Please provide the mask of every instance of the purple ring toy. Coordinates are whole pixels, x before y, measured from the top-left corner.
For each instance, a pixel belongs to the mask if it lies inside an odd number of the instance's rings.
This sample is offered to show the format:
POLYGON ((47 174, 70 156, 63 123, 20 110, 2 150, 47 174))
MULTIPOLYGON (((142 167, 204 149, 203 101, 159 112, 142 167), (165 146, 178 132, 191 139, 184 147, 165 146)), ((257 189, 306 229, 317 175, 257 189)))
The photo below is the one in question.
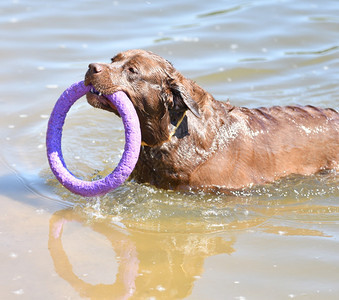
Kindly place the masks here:
POLYGON ((125 145, 124 152, 120 161, 114 171, 102 179, 95 181, 85 181, 76 177, 68 170, 63 158, 61 147, 62 129, 66 116, 72 105, 80 98, 93 88, 91 85, 85 86, 83 81, 74 84, 64 91, 57 101, 49 119, 46 140, 47 154, 50 167, 59 182, 73 193, 88 197, 103 195, 119 186, 129 177, 135 166, 139 156, 141 141, 141 135, 139 119, 132 103, 124 92, 119 91, 111 95, 105 95, 106 98, 113 103, 122 118, 125 130, 125 145))

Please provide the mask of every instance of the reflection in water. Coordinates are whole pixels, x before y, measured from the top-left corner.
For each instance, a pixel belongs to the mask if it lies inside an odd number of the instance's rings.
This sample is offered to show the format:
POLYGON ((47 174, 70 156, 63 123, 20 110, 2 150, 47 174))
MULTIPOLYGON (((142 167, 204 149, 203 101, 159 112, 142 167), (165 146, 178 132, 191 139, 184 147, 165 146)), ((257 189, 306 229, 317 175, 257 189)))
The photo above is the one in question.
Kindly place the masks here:
POLYGON ((75 221, 86 224, 86 220, 79 215, 73 213, 72 210, 63 210, 54 214, 50 221, 49 243, 48 244, 51 255, 53 259, 56 272, 64 279, 71 284, 74 289, 83 297, 99 299, 109 299, 113 295, 118 299, 126 299, 134 293, 135 289, 135 279, 137 275, 139 262, 137 256, 136 247, 132 241, 119 231, 109 230, 101 223, 93 223, 91 226, 93 230, 105 235, 112 244, 114 249, 120 258, 120 265, 117 277, 115 283, 111 285, 107 284, 101 284, 93 285, 82 280, 73 272, 73 268, 62 245, 62 238, 63 226, 66 222, 75 221))
MULTIPOLYGON (((49 249, 54 262, 56 272, 65 280, 83 297, 94 299, 183 299, 191 295, 196 282, 204 273, 204 265, 206 258, 220 254, 235 255, 235 244, 241 235, 251 232, 258 234, 272 234, 278 236, 301 236, 325 238, 333 238, 333 232, 325 232, 329 229, 321 224, 336 224, 339 213, 337 203, 339 187, 337 174, 323 174, 309 177, 290 177, 273 184, 237 192, 231 195, 199 193, 180 193, 156 189, 149 186, 128 182, 111 193, 95 199, 85 199, 72 195, 58 184, 55 186, 60 195, 73 204, 73 208, 56 212, 50 220, 49 249), (85 227, 107 239, 117 256, 108 255, 102 259, 107 262, 114 260, 119 265, 115 281, 111 284, 94 284, 84 280, 73 271, 76 265, 70 254, 71 248, 64 247, 61 235, 66 230, 64 237, 69 229, 63 224, 72 222, 79 224, 78 231, 85 227)), ((85 258, 77 262, 87 267, 85 258)), ((91 237, 86 239, 89 244, 93 242, 91 237)))
MULTIPOLYGON (((54 262, 56 272, 65 280, 83 297, 94 299, 143 299, 147 298, 164 299, 182 299, 191 295, 195 282, 204 275, 203 267, 206 258, 220 254, 234 255, 236 239, 244 233, 253 232, 283 236, 303 236, 325 238, 333 237, 332 232, 328 232, 320 224, 336 224, 339 212, 339 208, 336 204, 338 190, 337 177, 332 177, 323 184, 314 185, 312 180, 313 190, 307 189, 308 180, 295 178, 276 185, 263 187, 254 191, 244 191, 242 195, 229 196, 202 194, 185 194, 153 189, 146 186, 129 183, 109 195, 89 201, 78 200, 73 208, 56 212, 50 219, 49 250, 54 262), (75 222, 105 237, 110 243, 116 254, 115 259, 119 266, 114 284, 92 284, 82 279, 73 272, 74 267, 63 245, 62 236, 64 223, 75 222), (326 195, 328 205, 318 205, 318 199, 322 199, 326 195)), ((108 256, 105 260, 112 261, 112 257, 108 256)), ((313 179, 320 181, 321 177, 314 177, 313 179)), ((81 264, 87 264, 84 259, 81 264)))
POLYGON ((142 299, 146 297, 156 297, 156 299, 181 299, 191 294, 194 282, 202 275, 204 260, 210 256, 225 253, 233 253, 234 238, 227 241, 220 237, 212 235, 196 234, 170 234, 137 232, 122 230, 100 219, 89 221, 87 217, 70 209, 59 211, 52 216, 50 221, 49 244, 49 250, 54 263, 56 272, 65 280, 83 297, 94 299, 126 299, 133 295, 137 299, 142 299), (78 222, 85 226, 89 226, 94 231, 103 235, 110 241, 118 259, 119 267, 115 282, 111 284, 91 284, 81 279, 74 273, 72 264, 69 260, 62 243, 63 224, 73 221, 78 222))

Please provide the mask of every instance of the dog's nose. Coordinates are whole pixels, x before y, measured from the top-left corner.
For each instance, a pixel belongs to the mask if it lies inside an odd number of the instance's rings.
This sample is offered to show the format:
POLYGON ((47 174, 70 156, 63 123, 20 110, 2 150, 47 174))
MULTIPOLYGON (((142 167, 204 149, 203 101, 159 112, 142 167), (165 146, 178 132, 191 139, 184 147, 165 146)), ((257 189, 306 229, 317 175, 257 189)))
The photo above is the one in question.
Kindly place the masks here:
POLYGON ((100 73, 103 69, 101 65, 97 63, 93 63, 89 64, 89 70, 93 73, 100 73))

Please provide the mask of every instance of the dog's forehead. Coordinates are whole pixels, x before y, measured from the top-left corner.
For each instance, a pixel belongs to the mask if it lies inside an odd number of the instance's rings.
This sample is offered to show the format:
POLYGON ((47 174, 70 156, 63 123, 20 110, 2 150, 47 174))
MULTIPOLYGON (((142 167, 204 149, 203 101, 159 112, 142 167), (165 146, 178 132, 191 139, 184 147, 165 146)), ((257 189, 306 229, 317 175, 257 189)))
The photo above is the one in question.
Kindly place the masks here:
POLYGON ((164 61, 158 60, 153 57, 150 56, 136 55, 128 61, 128 63, 134 66, 139 67, 137 68, 142 70, 142 69, 147 72, 155 68, 159 68, 161 69, 165 68, 165 65, 164 61))
POLYGON ((144 51, 125 51, 127 52, 122 52, 118 54, 112 58, 112 62, 117 63, 119 62, 124 64, 128 64, 138 65, 144 67, 150 66, 150 64, 155 65, 155 64, 165 68, 166 63, 166 60, 157 55, 154 54, 150 52, 144 51))

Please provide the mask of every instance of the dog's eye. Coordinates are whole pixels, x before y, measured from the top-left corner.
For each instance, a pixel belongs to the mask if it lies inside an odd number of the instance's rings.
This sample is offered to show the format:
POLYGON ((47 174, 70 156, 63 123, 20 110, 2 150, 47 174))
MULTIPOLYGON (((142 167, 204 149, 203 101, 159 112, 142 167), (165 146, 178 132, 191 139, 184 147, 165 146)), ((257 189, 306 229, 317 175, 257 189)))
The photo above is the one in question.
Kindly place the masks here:
POLYGON ((137 74, 138 72, 135 68, 131 67, 128 68, 129 72, 130 72, 134 74, 137 74))

